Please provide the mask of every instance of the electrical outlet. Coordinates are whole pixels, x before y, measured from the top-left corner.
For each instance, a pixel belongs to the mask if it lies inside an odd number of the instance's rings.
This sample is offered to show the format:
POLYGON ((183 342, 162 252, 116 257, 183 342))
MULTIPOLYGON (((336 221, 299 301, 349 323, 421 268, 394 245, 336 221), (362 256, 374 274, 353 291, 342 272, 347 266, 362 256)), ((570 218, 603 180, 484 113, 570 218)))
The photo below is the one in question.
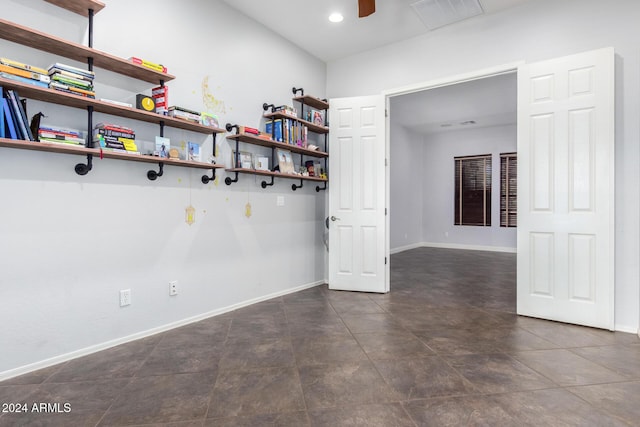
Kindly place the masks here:
POLYGON ((170 281, 169 284, 169 294, 170 296, 174 296, 178 294, 178 282, 176 281, 170 281))
POLYGON ((131 292, 130 288, 125 290, 120 290, 120 306, 122 307, 127 306, 131 304, 131 292))

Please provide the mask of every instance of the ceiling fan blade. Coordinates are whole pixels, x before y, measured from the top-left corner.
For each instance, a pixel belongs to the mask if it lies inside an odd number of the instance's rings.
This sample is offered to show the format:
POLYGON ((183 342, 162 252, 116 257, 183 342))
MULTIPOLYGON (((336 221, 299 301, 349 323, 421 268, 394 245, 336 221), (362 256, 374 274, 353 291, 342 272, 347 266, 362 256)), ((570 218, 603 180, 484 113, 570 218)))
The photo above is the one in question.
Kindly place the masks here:
POLYGON ((375 0, 358 0, 358 16, 361 18, 366 17, 374 13, 375 11, 375 0))

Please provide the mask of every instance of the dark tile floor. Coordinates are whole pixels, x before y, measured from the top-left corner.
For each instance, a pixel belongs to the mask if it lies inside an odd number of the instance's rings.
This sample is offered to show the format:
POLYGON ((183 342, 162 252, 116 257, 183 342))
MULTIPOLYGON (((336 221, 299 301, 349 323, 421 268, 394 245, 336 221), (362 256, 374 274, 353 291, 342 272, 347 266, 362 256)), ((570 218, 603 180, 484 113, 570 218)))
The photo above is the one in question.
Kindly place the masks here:
POLYGON ((615 333, 515 316, 515 255, 506 254, 421 248, 392 256, 392 292, 384 295, 330 291, 321 286, 275 299, 0 383, 0 402, 70 403, 72 412, 57 414, 0 414, 0 425, 119 426, 132 425, 211 426, 476 426, 607 426, 640 425, 640 340, 633 334, 615 333))

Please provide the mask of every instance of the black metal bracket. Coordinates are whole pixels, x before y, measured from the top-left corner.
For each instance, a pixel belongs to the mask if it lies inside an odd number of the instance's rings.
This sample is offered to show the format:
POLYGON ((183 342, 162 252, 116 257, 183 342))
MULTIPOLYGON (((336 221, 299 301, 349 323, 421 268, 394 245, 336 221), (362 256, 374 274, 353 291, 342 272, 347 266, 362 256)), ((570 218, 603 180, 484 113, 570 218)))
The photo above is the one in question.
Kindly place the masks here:
POLYGON ((292 90, 293 94, 296 95, 297 95, 298 92, 301 92, 301 96, 304 96, 304 90, 303 88, 299 88, 293 87, 292 90))
POLYGON ((233 179, 229 178, 231 177, 226 177, 225 179, 225 183, 226 185, 230 185, 233 183, 238 182, 238 178, 239 174, 238 172, 235 172, 235 178, 233 179))
POLYGON ((323 187, 317 186, 316 187, 316 192, 318 192, 323 191, 327 189, 327 183, 325 182, 323 187))
POLYGON ((271 104, 263 103, 263 110, 266 111, 270 109, 271 109, 271 113, 277 112, 276 111, 276 109, 281 109, 287 106, 283 105, 279 106, 275 106, 274 104, 271 104))
POLYGON ((236 134, 239 134, 239 126, 236 124, 232 125, 231 123, 227 123, 225 126, 225 130, 226 128, 227 132, 231 132, 235 127, 236 130, 236 134))
POLYGON ((301 178, 300 183, 300 185, 299 186, 295 184, 291 184, 293 185, 291 187, 293 191, 296 191, 296 189, 301 188, 303 188, 303 181, 301 178))
POLYGON ((87 174, 91 169, 92 171, 92 161, 93 155, 88 153, 87 158, 87 164, 80 163, 76 164, 75 168, 75 172, 79 175, 83 176, 87 174))
POLYGON ((267 187, 268 186, 273 186, 274 184, 274 178, 275 177, 271 176, 271 181, 269 183, 263 180, 261 184, 261 186, 263 189, 267 187))
POLYGON ((210 182, 215 180, 216 176, 216 169, 214 168, 212 168, 212 176, 210 177, 207 175, 203 175, 201 179, 201 180, 203 184, 207 184, 210 182))
POLYGON ((157 172, 153 170, 149 170, 147 173, 147 177, 148 179, 153 181, 157 179, 157 177, 161 177, 163 174, 163 170, 164 164, 163 162, 159 162, 159 171, 157 172))

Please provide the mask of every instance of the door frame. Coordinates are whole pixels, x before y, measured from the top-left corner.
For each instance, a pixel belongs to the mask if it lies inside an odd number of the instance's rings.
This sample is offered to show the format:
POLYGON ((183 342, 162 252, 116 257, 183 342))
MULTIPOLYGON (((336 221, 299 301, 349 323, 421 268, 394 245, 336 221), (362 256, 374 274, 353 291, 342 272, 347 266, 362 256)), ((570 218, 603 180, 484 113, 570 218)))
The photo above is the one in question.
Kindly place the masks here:
MULTIPOLYGON (((385 148, 385 204, 389 214, 390 206, 390 168, 391 164, 390 153, 391 125, 390 121, 392 112, 390 106, 390 101, 393 97, 405 95, 417 92, 439 88, 496 76, 513 73, 517 73, 519 67, 527 62, 523 60, 513 62, 476 70, 465 73, 448 76, 415 84, 408 85, 382 91, 382 94, 385 98, 385 119, 386 123, 385 148)), ((387 262, 385 267, 386 271, 387 288, 390 290, 390 216, 388 213, 385 218, 385 228, 386 256, 387 262)))

